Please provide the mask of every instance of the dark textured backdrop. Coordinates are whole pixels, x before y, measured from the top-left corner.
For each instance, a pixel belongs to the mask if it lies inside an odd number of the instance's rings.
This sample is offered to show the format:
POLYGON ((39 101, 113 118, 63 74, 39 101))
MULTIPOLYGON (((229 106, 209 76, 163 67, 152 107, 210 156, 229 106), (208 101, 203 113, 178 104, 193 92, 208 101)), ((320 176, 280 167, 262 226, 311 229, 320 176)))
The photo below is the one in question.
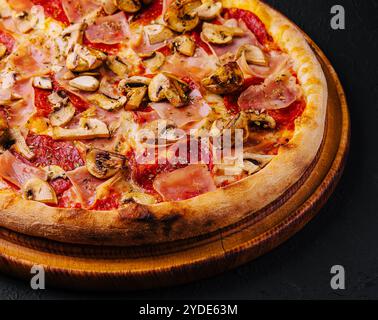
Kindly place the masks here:
POLYGON ((89 298, 104 297, 138 299, 150 298, 213 299, 324 298, 378 298, 378 151, 378 62, 378 0, 267 0, 268 3, 279 9, 306 31, 325 52, 338 72, 346 90, 352 118, 352 148, 349 162, 344 176, 334 195, 318 217, 314 220, 301 232, 279 248, 261 258, 244 266, 217 277, 183 286, 152 291, 110 294, 81 293, 49 289, 37 292, 33 291, 25 283, 0 275, 0 298, 6 299, 89 298), (342 264, 346 270, 347 290, 340 292, 333 292, 330 287, 330 267, 336 264, 342 264), (347 17, 345 31, 333 31, 330 27, 330 9, 335 3, 345 6, 347 17))

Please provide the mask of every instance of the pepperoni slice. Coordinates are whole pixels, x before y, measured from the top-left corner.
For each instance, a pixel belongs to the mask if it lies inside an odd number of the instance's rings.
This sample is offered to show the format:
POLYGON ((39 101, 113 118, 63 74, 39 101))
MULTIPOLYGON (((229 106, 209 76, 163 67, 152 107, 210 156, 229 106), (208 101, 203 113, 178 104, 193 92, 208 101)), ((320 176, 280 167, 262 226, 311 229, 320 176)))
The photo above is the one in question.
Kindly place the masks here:
POLYGON ((61 0, 32 0, 32 2, 36 5, 41 5, 44 9, 45 13, 49 16, 61 22, 66 25, 70 24, 68 19, 63 9, 61 0))

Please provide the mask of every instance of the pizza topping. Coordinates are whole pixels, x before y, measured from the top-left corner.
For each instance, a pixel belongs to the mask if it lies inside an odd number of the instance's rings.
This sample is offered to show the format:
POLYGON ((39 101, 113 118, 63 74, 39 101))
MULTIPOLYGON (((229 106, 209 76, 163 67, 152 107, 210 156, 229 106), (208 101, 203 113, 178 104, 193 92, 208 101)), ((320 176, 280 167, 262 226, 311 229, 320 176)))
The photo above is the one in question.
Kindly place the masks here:
POLYGON ((229 27, 225 25, 221 25, 213 24, 205 22, 203 25, 201 35, 204 39, 204 40, 214 44, 222 45, 230 43, 233 41, 233 37, 242 36, 244 35, 244 31, 240 28, 236 27, 229 27))
POLYGON ((139 108, 145 98, 147 94, 147 88, 146 86, 143 86, 139 87, 129 88, 127 92, 126 98, 127 100, 125 108, 127 110, 134 110, 139 108))
POLYGON ((153 52, 150 56, 144 59, 143 58, 143 63, 146 69, 148 69, 148 71, 153 73, 157 71, 163 65, 165 61, 165 55, 160 52, 153 52))
POLYGON ((139 11, 141 9, 142 5, 140 0, 116 0, 116 4, 119 9, 125 12, 130 13, 135 13, 139 11))
POLYGON ((47 172, 47 178, 50 182, 51 181, 58 179, 67 179, 66 173, 64 169, 57 165, 48 165, 48 166, 41 168, 47 172))
POLYGON ((96 92, 99 87, 100 83, 99 82, 95 77, 91 76, 80 76, 78 77, 73 79, 69 81, 69 85, 74 88, 84 91, 94 92, 95 90, 96 92))
POLYGON ((265 80, 263 84, 255 86, 251 86, 241 94, 238 100, 238 104, 242 110, 260 110, 281 109, 290 106, 293 102, 297 100, 299 93, 299 89, 296 83, 296 78, 288 74, 278 74, 280 75, 273 76, 265 80))
POLYGON ((49 204, 57 204, 57 198, 54 190, 49 183, 45 181, 38 178, 32 178, 25 183, 22 187, 22 194, 24 199, 36 201, 49 204))
POLYGON ((108 128, 106 124, 98 119, 90 118, 81 118, 79 122, 79 127, 71 129, 69 129, 58 127, 53 127, 53 139, 63 139, 68 140, 83 139, 106 138, 110 137, 110 133, 108 128))
POLYGON ((120 169, 124 167, 125 157, 118 154, 113 153, 106 151, 98 149, 93 149, 88 151, 86 155, 86 166, 89 173, 97 178, 101 179, 105 179, 109 178, 117 173, 120 169))
MULTIPOLYGON (((243 139, 244 143, 248 138, 249 134, 249 127, 248 129, 249 120, 247 114, 242 112, 229 119, 220 118, 213 122, 210 133, 214 137, 222 136, 227 131, 230 139, 230 142, 232 146, 235 144, 235 129, 243 130, 243 139)), ((219 148, 223 148, 224 146, 220 144, 219 148)))
POLYGON ((12 147, 14 150, 20 154, 25 158, 29 160, 34 157, 35 154, 31 151, 27 144, 26 145, 25 139, 21 132, 20 128, 16 127, 9 129, 9 133, 10 137, 14 142, 13 146, 12 147))
POLYGON ((192 30, 197 26, 200 20, 196 11, 196 10, 201 4, 201 2, 197 0, 186 0, 182 1, 173 1, 170 3, 164 16, 164 20, 167 24, 169 28, 170 28, 174 31, 182 33, 192 30))
POLYGON ((122 194, 121 201, 122 205, 126 205, 133 202, 145 205, 151 205, 156 203, 157 201, 155 197, 151 195, 142 192, 138 192, 132 191, 133 192, 129 192, 122 194))
POLYGON ((215 4, 213 0, 202 0, 202 4, 196 9, 196 11, 198 15, 201 20, 209 21, 214 19, 219 16, 221 12, 223 7, 221 2, 215 2, 215 4))
POLYGON ((110 45, 119 43, 125 40, 130 34, 129 27, 125 15, 121 12, 114 15, 97 18, 94 24, 88 26, 85 32, 85 34, 88 40, 93 43, 101 43, 110 45))
POLYGON ((53 88, 51 79, 48 77, 34 77, 33 80, 33 86, 38 88, 43 89, 52 90, 52 88, 53 88))
POLYGON ((126 61, 126 64, 120 57, 116 56, 109 56, 107 59, 106 63, 109 69, 117 75, 121 77, 128 75, 129 71, 129 67, 126 61))
POLYGON ((162 25, 158 24, 153 24, 145 26, 144 27, 144 31, 146 34, 148 38, 150 44, 154 45, 154 44, 163 42, 173 37, 173 32, 168 28, 162 25))
POLYGON ((88 100, 92 103, 98 107, 108 111, 112 111, 120 108, 125 105, 126 101, 126 97, 123 96, 116 99, 111 98, 105 95, 106 94, 97 93, 88 97, 88 100))
POLYGON ((182 130, 178 129, 175 123, 171 120, 157 119, 145 125, 144 129, 149 131, 154 134, 154 141, 150 141, 146 141, 146 144, 151 143, 154 145, 168 145, 178 141, 185 137, 186 133, 182 130))
POLYGON ((194 55, 195 49, 195 43, 190 36, 186 35, 182 35, 177 37, 173 40, 172 45, 173 49, 179 53, 190 57, 194 55))
POLYGON ((73 51, 67 57, 66 63, 66 67, 70 70, 76 72, 83 72, 96 69, 101 66, 106 59, 106 55, 100 51, 82 46, 78 44, 76 44, 73 51))
MULTIPOLYGON (((18 12, 14 14, 14 20, 16 27, 20 33, 26 33, 32 30, 37 24, 39 20, 38 17, 40 11, 38 6, 35 6, 31 8, 31 10, 30 15, 28 12, 24 11, 18 12)), ((43 15, 43 10, 42 13, 43 15)))
POLYGON ((72 120, 76 112, 76 109, 71 102, 67 102, 66 104, 59 107, 54 107, 54 111, 49 115, 50 124, 57 127, 66 125, 67 124, 72 120))
POLYGON ((7 48, 4 44, 0 43, 0 60, 5 56, 7 52, 7 48))
POLYGON ((210 91, 217 94, 224 94, 228 93, 229 94, 238 91, 242 86, 244 82, 244 78, 242 72, 236 62, 230 62, 218 68, 215 73, 204 79, 201 82, 204 87, 210 91))
POLYGON ((73 23, 81 22, 87 17, 92 14, 95 14, 101 8, 99 4, 94 0, 61 0, 62 2, 62 6, 67 17, 70 22, 73 23))
POLYGON ((241 46, 238 50, 236 54, 236 59, 239 59, 241 56, 248 64, 252 64, 267 67, 269 64, 269 62, 263 51, 258 47, 253 45, 247 44, 242 46, 241 46))
POLYGON ((163 173, 158 175, 154 180, 153 185, 155 189, 162 197, 166 201, 179 201, 195 197, 204 193, 217 190, 212 177, 206 165, 199 165, 190 165, 184 168, 178 169, 169 173, 163 173))
POLYGON ((104 10, 106 14, 111 15, 115 13, 118 9, 114 0, 100 0, 101 3, 104 10))
POLYGON ((28 180, 36 177, 46 181, 47 177, 47 173, 43 170, 28 164, 17 158, 9 151, 5 151, 0 157, 0 175, 3 179, 8 181, 15 185, 15 186, 20 187, 25 184, 28 180))

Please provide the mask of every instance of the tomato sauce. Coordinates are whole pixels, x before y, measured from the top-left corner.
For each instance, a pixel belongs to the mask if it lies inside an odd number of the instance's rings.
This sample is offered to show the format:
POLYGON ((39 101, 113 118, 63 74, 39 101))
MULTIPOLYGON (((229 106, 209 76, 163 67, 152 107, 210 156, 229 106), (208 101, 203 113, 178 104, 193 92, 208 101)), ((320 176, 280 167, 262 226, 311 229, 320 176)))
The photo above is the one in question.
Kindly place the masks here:
POLYGON ((49 16, 61 22, 66 25, 69 25, 70 23, 64 11, 61 0, 30 0, 36 5, 41 5, 44 9, 45 13, 49 16))
POLYGON ((142 8, 139 13, 137 13, 134 17, 133 22, 137 22, 142 24, 144 25, 148 24, 152 21, 159 17, 162 13, 163 7, 163 0, 153 0, 151 4, 142 8))
POLYGON ((59 178, 58 178, 51 181, 50 184, 53 188, 54 189, 56 194, 58 197, 62 195, 65 191, 69 189, 72 185, 69 179, 59 178))
POLYGON ((84 161, 81 157, 79 152, 72 142, 61 141, 57 141, 50 137, 45 135, 41 135, 29 134, 26 139, 26 143, 34 153, 35 155, 30 161, 35 165, 40 166, 57 165, 61 167, 66 171, 74 170, 76 168, 84 165, 84 161))
POLYGON ((12 52, 15 42, 15 40, 10 34, 5 31, 1 29, 0 30, 0 43, 2 43, 7 49, 7 53, 8 53, 12 52))
POLYGON ((83 44, 93 49, 98 50, 104 52, 108 54, 117 54, 119 51, 121 47, 121 45, 119 44, 113 44, 95 43, 91 43, 85 35, 84 33, 83 40, 83 44))
POLYGON ((253 13, 242 9, 237 9, 233 8, 231 9, 225 9, 224 12, 226 17, 229 18, 239 19, 243 20, 246 25, 255 35, 258 40, 261 44, 265 44, 273 41, 272 37, 268 33, 264 23, 260 19, 260 18, 253 13))
POLYGON ((91 209, 95 210, 99 210, 104 211, 116 209, 119 207, 120 203, 120 196, 118 193, 110 192, 110 195, 105 198, 97 200, 96 202, 91 209))
POLYGON ((306 102, 303 100, 298 100, 292 104, 288 107, 283 109, 273 110, 268 110, 267 113, 274 118, 279 128, 284 128, 290 130, 294 130, 295 128, 295 119, 296 119, 300 116, 301 116, 304 111, 306 106, 306 102))
POLYGON ((201 29, 196 28, 196 30, 194 30, 189 33, 191 37, 196 44, 198 46, 202 48, 208 55, 212 55, 213 53, 213 52, 209 46, 209 45, 204 42, 200 37, 201 29))

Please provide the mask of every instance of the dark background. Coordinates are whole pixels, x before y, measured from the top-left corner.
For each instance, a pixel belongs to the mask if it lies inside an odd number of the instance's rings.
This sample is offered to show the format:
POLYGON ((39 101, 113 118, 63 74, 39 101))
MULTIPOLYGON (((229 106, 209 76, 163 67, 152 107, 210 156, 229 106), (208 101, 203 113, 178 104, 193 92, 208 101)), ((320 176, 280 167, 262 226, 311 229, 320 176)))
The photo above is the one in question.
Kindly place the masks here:
POLYGON ((62 291, 49 288, 43 291, 33 291, 26 283, 0 275, 0 299, 53 299, 76 298, 179 299, 323 299, 378 298, 378 141, 378 5, 378 0, 267 0, 266 2, 277 8, 300 26, 322 48, 333 64, 339 75, 347 94, 352 120, 352 143, 351 152, 345 173, 336 191, 319 216, 312 221, 305 229, 274 251, 246 265, 217 277, 183 286, 150 291, 109 294, 62 291), (344 265, 346 272, 346 290, 334 292, 330 286, 330 268, 335 264, 344 265), (337 4, 344 5, 346 12, 346 30, 333 31, 330 26, 330 8, 337 4))

